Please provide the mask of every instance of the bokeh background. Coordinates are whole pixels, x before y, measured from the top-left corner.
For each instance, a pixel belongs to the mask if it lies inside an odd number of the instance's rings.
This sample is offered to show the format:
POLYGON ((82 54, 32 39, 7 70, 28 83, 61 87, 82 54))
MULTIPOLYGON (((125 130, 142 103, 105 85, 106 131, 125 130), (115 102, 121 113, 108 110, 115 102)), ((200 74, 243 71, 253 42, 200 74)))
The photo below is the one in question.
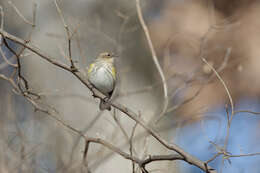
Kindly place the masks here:
MULTIPOLYGON (((200 58, 204 57, 218 71, 228 87, 234 102, 235 110, 259 111, 259 94, 260 88, 259 77, 260 15, 260 2, 255 0, 153 0, 140 0, 145 21, 147 25, 161 66, 167 80, 169 103, 166 113, 157 124, 152 123, 161 112, 164 100, 160 77, 154 63, 143 31, 138 19, 134 0, 78 0, 74 1, 63 0, 58 2, 67 24, 75 32, 72 42, 72 55, 77 67, 84 71, 100 52, 110 51, 120 56, 116 60, 119 77, 114 99, 136 112, 166 139, 181 146, 188 152, 204 161, 213 157, 218 151, 211 141, 220 146, 224 145, 227 128, 226 106, 231 112, 227 92, 213 72, 200 58)), ((0 80, 0 92, 1 96, 0 107, 1 116, 0 127, 1 138, 0 143, 0 172, 79 172, 82 168, 82 159, 84 143, 79 137, 43 113, 35 112, 32 106, 21 96, 17 96, 6 81, 0 80)), ((98 107, 99 100, 93 99, 89 90, 70 74, 48 63, 27 50, 22 59, 22 72, 28 81, 31 88, 42 95, 41 102, 58 110, 61 119, 90 136, 99 137, 111 142, 125 151, 129 150, 128 140, 114 119, 118 120, 129 135, 135 123, 119 112, 99 112, 98 107)), ((32 33, 31 42, 45 52, 58 60, 68 64, 68 60, 64 57, 68 54, 66 33, 53 0, 12 0, 12 2, 26 19, 32 20, 33 2, 37 3, 36 26, 32 33)), ((240 113, 235 115, 230 128, 230 135, 227 151, 235 155, 260 152, 259 137, 259 115, 240 113)), ((91 145, 89 164, 91 172, 132 172, 131 162, 97 145, 91 145)), ((259 162, 260 156, 232 158, 223 162, 222 157, 218 157, 209 165, 223 172, 256 173, 260 171, 259 162)), ((26 39, 31 30, 31 26, 25 23, 16 12, 8 0, 0 0, 4 13, 4 29, 13 35, 26 39)), ((150 154, 169 154, 160 144, 147 135, 141 127, 137 127, 136 135, 134 139, 135 155, 142 158, 150 154)), ((178 162, 161 162, 149 164, 148 169, 154 172, 193 173, 202 171, 179 160, 178 162)), ((11 75, 13 68, 0 58, 0 74, 11 75)), ((8 50, 3 48, 10 61, 15 63, 15 59, 8 50)), ((12 43, 13 48, 17 49, 20 47, 12 43)))

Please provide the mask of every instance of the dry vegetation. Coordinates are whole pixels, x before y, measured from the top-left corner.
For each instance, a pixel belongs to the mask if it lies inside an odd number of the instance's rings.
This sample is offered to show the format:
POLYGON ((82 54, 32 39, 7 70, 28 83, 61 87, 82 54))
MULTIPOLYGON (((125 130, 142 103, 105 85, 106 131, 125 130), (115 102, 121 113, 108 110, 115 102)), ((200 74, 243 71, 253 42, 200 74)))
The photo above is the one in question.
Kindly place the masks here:
POLYGON ((0 30, 1 41, 0 54, 0 83, 1 105, 0 140, 0 172, 141 172, 182 172, 178 163, 185 162, 207 173, 223 172, 225 161, 231 162, 233 157, 250 157, 259 155, 259 153, 231 153, 228 148, 231 134, 232 123, 237 114, 242 112, 259 117, 259 113, 252 110, 240 110, 235 104, 243 97, 258 97, 260 89, 258 80, 259 62, 259 12, 260 4, 256 1, 243 0, 237 1, 209 1, 195 0, 179 1, 133 0, 89 1, 49 0, 43 1, 29 0, 15 1, 1 0, 0 13, 1 17, 0 30), (205 118, 210 108, 221 105, 225 110, 224 116, 226 131, 221 143, 210 139, 204 140, 216 150, 206 161, 194 156, 174 141, 174 134, 179 134, 183 127, 200 122, 207 123, 205 118), (86 67, 99 53, 106 50, 111 51, 120 56, 117 60, 118 78, 116 90, 113 97, 109 102, 113 108, 111 112, 98 110, 98 100, 105 96, 92 86, 86 77, 86 67), (221 167, 214 167, 211 163, 218 158, 222 159, 221 167))

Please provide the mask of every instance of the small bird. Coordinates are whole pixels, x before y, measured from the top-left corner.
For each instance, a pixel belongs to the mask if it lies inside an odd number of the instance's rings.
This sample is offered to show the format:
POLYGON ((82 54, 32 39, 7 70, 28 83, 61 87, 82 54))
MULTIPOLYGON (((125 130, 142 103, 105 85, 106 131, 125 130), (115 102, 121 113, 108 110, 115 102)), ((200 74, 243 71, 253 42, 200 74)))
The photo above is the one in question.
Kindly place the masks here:
MULTIPOLYGON (((91 84, 97 89, 105 95, 106 95, 108 99, 110 99, 113 93, 115 87, 116 81, 116 70, 114 64, 114 57, 111 53, 105 52, 99 54, 99 55, 94 62, 89 65, 88 72, 88 78, 91 84)), ((101 100, 99 106, 100 110, 111 110, 111 106, 103 100, 101 100)))

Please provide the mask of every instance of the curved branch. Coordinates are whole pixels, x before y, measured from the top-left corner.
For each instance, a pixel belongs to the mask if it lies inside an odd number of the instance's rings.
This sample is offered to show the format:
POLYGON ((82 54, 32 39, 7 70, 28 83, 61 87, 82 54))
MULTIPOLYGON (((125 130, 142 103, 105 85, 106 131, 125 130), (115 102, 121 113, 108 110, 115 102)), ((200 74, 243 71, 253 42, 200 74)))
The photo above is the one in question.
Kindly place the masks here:
POLYGON ((162 81, 164 94, 164 103, 162 111, 156 120, 156 122, 158 122, 164 114, 166 112, 168 105, 168 92, 166 80, 162 69, 160 65, 152 42, 151 39, 148 28, 147 27, 144 20, 141 9, 140 4, 140 0, 136 0, 136 5, 138 17, 144 32, 151 52, 154 63, 159 73, 160 77, 162 81))
MULTIPOLYGON (((147 125, 147 123, 135 113, 126 107, 118 103, 108 101, 109 104, 115 108, 119 110, 136 122, 149 132, 152 137, 154 138, 165 147, 170 150, 177 152, 183 159, 184 161, 201 169, 206 172, 215 173, 217 172, 202 161, 193 156, 186 152, 180 147, 177 145, 173 143, 168 143, 167 141, 160 137, 160 135, 147 125)), ((0 29, 0 33, 3 37, 23 46, 33 52, 40 57, 44 59, 54 65, 69 72, 79 79, 79 81, 92 91, 93 95, 93 97, 96 97, 105 100, 106 96, 102 94, 102 93, 92 86, 92 85, 88 80, 86 76, 85 76, 78 70, 71 69, 70 66, 61 63, 55 60, 50 56, 48 55, 38 48, 30 43, 26 42, 26 41, 16 37, 0 29)), ((81 132, 74 129, 70 129, 72 130, 80 135, 90 142, 102 143, 103 142, 99 140, 97 141, 93 140, 90 140, 94 138, 86 138, 81 132)), ((130 155, 125 158, 131 157, 129 159, 134 158, 130 155)), ((70 125, 69 128, 71 128, 70 125)))

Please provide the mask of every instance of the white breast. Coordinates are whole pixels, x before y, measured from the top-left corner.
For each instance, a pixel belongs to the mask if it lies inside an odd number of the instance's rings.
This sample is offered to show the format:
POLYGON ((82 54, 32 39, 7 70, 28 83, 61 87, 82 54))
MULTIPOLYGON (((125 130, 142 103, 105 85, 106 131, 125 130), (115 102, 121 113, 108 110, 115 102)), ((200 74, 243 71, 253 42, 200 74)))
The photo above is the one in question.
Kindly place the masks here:
POLYGON ((107 67, 100 67, 95 70, 95 73, 94 70, 89 74, 89 81, 99 90, 103 93, 107 95, 107 93, 111 92, 114 88, 114 80, 112 74, 105 68, 109 68, 107 67))

